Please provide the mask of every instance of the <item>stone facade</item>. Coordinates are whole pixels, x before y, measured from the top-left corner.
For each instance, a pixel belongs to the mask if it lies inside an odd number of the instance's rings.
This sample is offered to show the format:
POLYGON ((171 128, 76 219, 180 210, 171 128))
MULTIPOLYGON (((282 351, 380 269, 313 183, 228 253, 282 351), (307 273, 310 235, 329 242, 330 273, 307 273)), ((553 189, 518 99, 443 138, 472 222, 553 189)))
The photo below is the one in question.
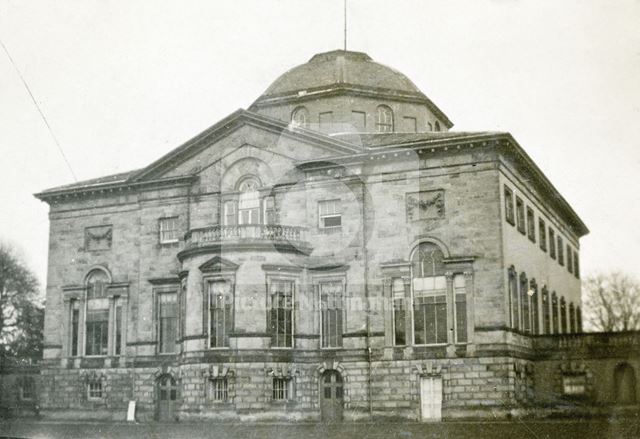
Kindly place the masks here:
POLYGON ((44 359, 38 399, 43 412, 62 416, 123 418, 129 400, 137 401, 138 419, 295 420, 383 417, 412 419, 517 414, 541 404, 538 396, 536 341, 538 334, 580 332, 579 238, 588 230, 509 133, 454 133, 446 116, 402 75, 353 52, 331 52, 282 77, 246 111, 239 110, 144 169, 45 191, 36 196, 50 204, 50 236, 44 359), (540 244, 549 226, 562 241, 562 263, 540 244), (344 128, 350 119, 365 116, 358 130, 344 128), (513 272, 521 282, 513 291, 513 272), (516 199, 511 209, 508 192, 516 199), (545 316, 553 319, 547 331, 545 316), (415 130, 406 128, 416 118, 415 130), (340 117, 328 121, 328 112, 340 117))

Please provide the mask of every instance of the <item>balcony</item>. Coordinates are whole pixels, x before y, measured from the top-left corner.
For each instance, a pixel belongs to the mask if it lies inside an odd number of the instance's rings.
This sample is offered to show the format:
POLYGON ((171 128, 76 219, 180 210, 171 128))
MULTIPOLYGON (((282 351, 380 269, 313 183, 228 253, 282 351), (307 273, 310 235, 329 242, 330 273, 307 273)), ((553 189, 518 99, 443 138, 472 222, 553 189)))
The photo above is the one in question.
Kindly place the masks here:
POLYGON ((244 225, 218 225, 202 228, 193 229, 185 235, 185 249, 182 253, 191 253, 200 249, 208 249, 249 250, 274 250, 292 252, 296 253, 309 254, 311 250, 310 244, 306 240, 306 228, 294 226, 253 224, 244 225))

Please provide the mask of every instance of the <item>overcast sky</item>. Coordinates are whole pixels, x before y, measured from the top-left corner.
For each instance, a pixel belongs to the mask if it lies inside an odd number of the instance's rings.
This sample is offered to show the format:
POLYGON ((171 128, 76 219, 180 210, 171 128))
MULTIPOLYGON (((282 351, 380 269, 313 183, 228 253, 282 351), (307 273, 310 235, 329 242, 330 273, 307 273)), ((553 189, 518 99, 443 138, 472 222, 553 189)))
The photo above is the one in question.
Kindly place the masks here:
MULTIPOLYGON (((467 1, 349 0, 349 49, 367 52, 373 59, 403 72, 451 118, 455 130, 498 130, 511 132, 588 225, 592 233, 581 240, 583 273, 619 269, 640 276, 640 181, 640 0, 471 0, 467 1)), ((143 167, 238 108, 247 108, 280 74, 317 53, 342 47, 342 0, 126 1, 88 0, 46 1, 0 0, 0 36, 34 93, 79 180, 143 167)), ((48 234, 47 206, 31 195, 46 188, 73 182, 73 178, 7 56, 0 49, 0 240, 18 246, 43 283, 46 277, 48 234)))

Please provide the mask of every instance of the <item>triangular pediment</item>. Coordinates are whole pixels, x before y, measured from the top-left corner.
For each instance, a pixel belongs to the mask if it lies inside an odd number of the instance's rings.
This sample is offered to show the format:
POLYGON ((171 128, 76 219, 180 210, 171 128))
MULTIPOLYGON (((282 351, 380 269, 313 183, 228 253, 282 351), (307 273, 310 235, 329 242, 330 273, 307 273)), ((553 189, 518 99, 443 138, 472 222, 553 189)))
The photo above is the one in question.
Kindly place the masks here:
POLYGON ((209 273, 228 272, 232 271, 234 272, 238 269, 239 265, 232 262, 219 256, 215 256, 199 266, 200 271, 209 273))
POLYGON ((304 161, 315 158, 353 154, 361 152, 360 148, 344 141, 330 137, 319 132, 293 127, 282 121, 244 110, 238 110, 229 116, 136 173, 128 179, 133 182, 140 182, 170 176, 196 174, 203 167, 209 166, 216 161, 229 154, 229 150, 238 147, 237 143, 253 143, 253 146, 261 147, 274 153, 290 156, 293 161, 304 161), (264 139, 261 145, 246 139, 260 138, 264 139))

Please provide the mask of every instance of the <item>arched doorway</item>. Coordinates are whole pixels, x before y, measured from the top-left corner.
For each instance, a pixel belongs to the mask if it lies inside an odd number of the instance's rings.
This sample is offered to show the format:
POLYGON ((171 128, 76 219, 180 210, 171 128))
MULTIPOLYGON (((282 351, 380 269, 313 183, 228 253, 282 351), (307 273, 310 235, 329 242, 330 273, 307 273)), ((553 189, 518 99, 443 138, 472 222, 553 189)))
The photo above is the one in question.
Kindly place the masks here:
POLYGON ((343 379, 339 372, 335 370, 327 370, 322 374, 321 381, 321 415, 323 421, 341 421, 343 416, 343 379))
POLYGON ((628 363, 622 363, 617 366, 614 372, 615 394, 615 403, 621 405, 625 405, 636 404, 637 400, 636 395, 636 379, 634 370, 628 363))
POLYGON ((169 374, 165 374, 160 376, 157 380, 157 419, 160 421, 172 421, 176 420, 177 388, 176 380, 169 374))

